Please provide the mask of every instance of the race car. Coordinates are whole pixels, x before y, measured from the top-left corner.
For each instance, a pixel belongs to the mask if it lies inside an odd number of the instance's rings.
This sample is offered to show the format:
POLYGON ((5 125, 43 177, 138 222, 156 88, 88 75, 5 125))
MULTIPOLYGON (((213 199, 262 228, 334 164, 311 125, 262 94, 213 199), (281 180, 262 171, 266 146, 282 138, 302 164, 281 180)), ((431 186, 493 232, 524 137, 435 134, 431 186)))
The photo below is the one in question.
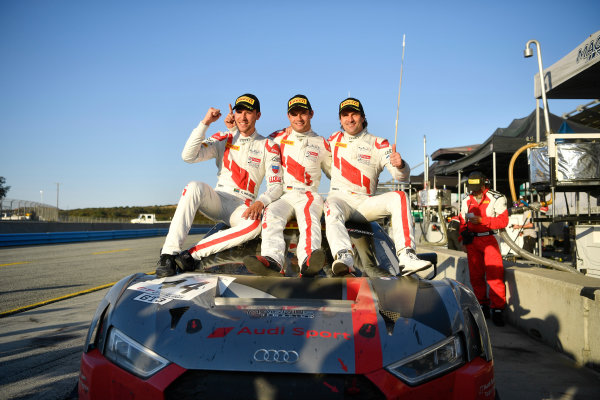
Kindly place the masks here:
MULTIPOLYGON (((449 279, 431 280, 414 275, 402 276, 392 241, 377 222, 348 226, 355 254, 356 277, 331 277, 331 256, 324 236, 323 248, 328 255, 327 265, 318 277, 298 277, 298 264, 294 254, 299 232, 292 226, 284 232, 288 248, 285 277, 265 277, 252 275, 241 262, 245 255, 260 254, 260 238, 201 260, 195 271, 164 278, 139 273, 126 277, 113 286, 99 305, 90 326, 81 360, 78 391, 80 399, 180 399, 191 398, 214 399, 492 399, 496 396, 490 339, 483 314, 474 295, 465 285, 449 279)), ((435 271, 427 271, 430 279, 435 271)))

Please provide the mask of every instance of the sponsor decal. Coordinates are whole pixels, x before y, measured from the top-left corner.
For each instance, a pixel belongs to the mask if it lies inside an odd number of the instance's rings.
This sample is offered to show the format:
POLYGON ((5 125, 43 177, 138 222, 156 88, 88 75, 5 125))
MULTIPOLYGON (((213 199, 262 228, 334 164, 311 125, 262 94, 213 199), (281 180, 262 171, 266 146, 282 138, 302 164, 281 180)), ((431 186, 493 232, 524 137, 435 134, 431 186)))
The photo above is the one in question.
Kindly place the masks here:
POLYGON ((278 176, 272 176, 274 177, 269 177, 268 180, 269 183, 276 183, 281 182, 281 178, 278 176))
POLYGON ((359 154, 357 156, 357 161, 360 163, 368 165, 370 164, 371 155, 359 154))
POLYGON ((492 379, 488 382, 482 385, 480 385, 479 390, 479 394, 480 396, 484 396, 486 398, 491 398, 495 390, 495 378, 490 378, 492 379))
POLYGON ((303 98, 299 98, 298 97, 291 99, 288 103, 288 108, 292 106, 294 104, 302 104, 307 105, 307 100, 303 98))
POLYGON ((246 102, 252 105, 254 105, 255 100, 247 96, 243 96, 239 98, 238 98, 236 102, 236 104, 240 103, 241 102, 246 102))
POLYGON ((349 105, 353 106, 357 108, 361 107, 360 106, 360 104, 358 101, 352 100, 349 99, 341 103, 340 108, 341 109, 346 106, 349 105))
POLYGON ((319 146, 314 144, 309 144, 311 143, 307 144, 307 148, 311 148, 317 150, 317 151, 319 150, 319 146))
POLYGON ((336 142, 335 145, 336 147, 340 147, 345 148, 347 147, 347 144, 346 143, 336 142))
MULTIPOLYGON (((292 329, 291 336, 302 336, 308 339, 319 338, 323 339, 346 340, 352 340, 352 334, 347 332, 334 332, 326 330, 317 330, 307 329, 300 327, 296 327, 292 329)), ((272 336, 276 335, 285 336, 290 335, 289 330, 286 330, 284 326, 277 326, 273 328, 257 328, 241 327, 234 335, 267 335, 272 336)), ((223 327, 221 328, 216 328, 207 338, 212 338, 223 337, 230 333, 235 327, 223 327)))
POLYGON ((306 330, 300 327, 293 328, 293 336, 304 336, 307 338, 331 338, 335 339, 342 338, 346 340, 351 340, 352 335, 346 332, 332 332, 324 330, 323 331, 313 330, 306 330))
POLYGON ((259 167, 261 163, 261 159, 259 158, 249 156, 248 159, 247 163, 249 167, 257 168, 259 167))
POLYGON ((275 174, 279 173, 280 166, 278 165, 271 165, 271 169, 275 174))
POLYGON ((247 310, 248 316, 252 318, 267 318, 271 317, 290 318, 315 318, 314 312, 303 310, 247 310))
POLYGON ((233 150, 239 150, 239 146, 230 144, 231 143, 226 143, 226 147, 233 150))
POLYGON ((314 157, 314 158, 318 157, 318 152, 312 151, 307 151, 306 155, 308 156, 306 157, 314 157))
POLYGON ((377 331, 377 329, 376 325, 368 323, 362 325, 359 331, 360 335, 366 338, 370 338, 374 337, 377 331))
POLYGON ((299 354, 295 351, 291 350, 284 350, 264 349, 260 349, 255 352, 253 356, 253 360, 257 362, 289 363, 293 363, 297 362, 299 358, 299 354))
POLYGON ((195 333, 201 330, 202 329, 202 325, 199 319, 191 319, 193 320, 189 320, 186 327, 186 332, 189 333, 195 333))
POLYGON ((220 279, 227 285, 236 278, 229 277, 208 277, 200 275, 196 275, 183 278, 175 277, 162 278, 136 283, 126 289, 143 292, 133 299, 137 301, 155 304, 165 304, 173 300, 181 300, 188 301, 216 287, 220 279))
POLYGON ((584 44, 583 46, 578 49, 576 60, 576 65, 581 61, 586 62, 590 61, 596 57, 600 57, 600 35, 595 38, 591 38, 589 42, 584 44))
POLYGON ((380 144, 376 139, 375 142, 375 146, 377 149, 388 148, 389 146, 389 141, 388 143, 387 139, 384 139, 380 144))
POLYGON ((294 145, 294 141, 284 140, 282 140, 281 143, 283 144, 290 145, 294 145))

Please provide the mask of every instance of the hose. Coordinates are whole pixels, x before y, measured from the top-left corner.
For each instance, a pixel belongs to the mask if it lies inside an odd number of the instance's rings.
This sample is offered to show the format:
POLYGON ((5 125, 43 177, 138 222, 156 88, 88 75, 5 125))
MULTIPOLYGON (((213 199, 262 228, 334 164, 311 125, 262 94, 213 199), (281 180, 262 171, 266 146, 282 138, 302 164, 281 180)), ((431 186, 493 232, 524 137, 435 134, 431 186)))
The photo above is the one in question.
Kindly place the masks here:
POLYGON ((499 235, 515 253, 524 258, 539 264, 555 269, 565 272, 568 272, 577 274, 581 274, 580 272, 574 269, 557 262, 541 257, 526 251, 521 248, 512 240, 508 234, 505 229, 499 230, 499 235))

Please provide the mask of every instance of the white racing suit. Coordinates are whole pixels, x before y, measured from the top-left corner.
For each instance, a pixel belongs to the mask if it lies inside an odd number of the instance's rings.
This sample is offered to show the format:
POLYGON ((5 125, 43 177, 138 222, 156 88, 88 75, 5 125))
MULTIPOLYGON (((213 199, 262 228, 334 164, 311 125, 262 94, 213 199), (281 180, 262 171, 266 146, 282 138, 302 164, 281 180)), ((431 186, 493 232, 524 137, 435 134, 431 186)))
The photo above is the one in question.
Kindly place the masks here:
POLYGON ((328 142, 311 130, 305 133, 299 133, 293 130, 287 135, 284 129, 273 133, 269 136, 279 145, 281 152, 281 162, 283 169, 283 194, 281 198, 271 203, 264 212, 262 236, 261 255, 270 257, 283 266, 285 255, 285 244, 283 232, 288 221, 295 215, 298 224, 299 236, 297 251, 297 258, 300 266, 312 252, 321 247, 321 218, 323 210, 323 199, 317 192, 321 177, 321 169, 329 178, 331 166, 331 152, 328 142))
POLYGON ((217 133, 205 140, 207 126, 201 122, 192 132, 182 152, 182 159, 190 164, 214 158, 218 168, 216 189, 202 182, 192 181, 185 188, 180 199, 161 253, 178 255, 192 225, 195 214, 198 210, 211 219, 228 224, 231 228, 219 232, 201 241, 188 251, 196 259, 236 246, 259 235, 261 229, 260 220, 245 219, 240 216, 255 200, 260 201, 266 206, 282 195, 282 174, 280 160, 279 146, 271 140, 261 136, 256 131, 249 137, 242 137, 237 130, 217 133), (265 175, 267 180, 265 192, 257 198, 258 191, 265 175))
POLYGON ((410 172, 408 163, 401 169, 391 166, 390 159, 392 149, 387 140, 372 135, 366 129, 354 136, 341 132, 336 132, 329 138, 333 159, 333 167, 331 171, 331 184, 325 207, 326 233, 332 254, 335 258, 340 251, 344 252, 353 248, 344 221, 351 220, 359 222, 372 221, 391 215, 392 233, 397 255, 406 247, 415 249, 413 225, 409 199, 404 191, 396 191, 375 195, 379 175, 386 166, 394 179, 404 181, 408 179, 410 172))

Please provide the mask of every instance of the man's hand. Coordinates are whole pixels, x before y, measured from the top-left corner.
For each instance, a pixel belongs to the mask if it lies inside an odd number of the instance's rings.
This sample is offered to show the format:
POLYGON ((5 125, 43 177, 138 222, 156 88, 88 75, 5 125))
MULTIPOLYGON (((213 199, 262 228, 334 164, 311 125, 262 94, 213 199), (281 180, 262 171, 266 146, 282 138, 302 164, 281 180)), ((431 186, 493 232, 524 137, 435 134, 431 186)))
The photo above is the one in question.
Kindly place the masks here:
POLYGON ((225 117, 224 122, 227 128, 230 129, 231 129, 236 126, 233 110, 231 104, 229 104, 229 114, 225 117))
POLYGON ((390 156, 390 161, 391 165, 397 168, 402 168, 406 165, 403 162, 402 158, 398 152, 396 152, 396 144, 392 144, 392 152, 390 156))
POLYGON ((474 224, 480 224, 482 220, 482 217, 480 216, 472 216, 468 218, 467 217, 467 221, 474 224))
POLYGON ((261 218, 263 209, 264 209, 264 204, 260 201, 256 201, 247 208, 242 215, 242 218, 256 220, 261 218))
POLYGON ((210 107, 205 116, 202 122, 207 126, 214 122, 218 120, 221 115, 221 114, 220 110, 212 107, 210 107))

